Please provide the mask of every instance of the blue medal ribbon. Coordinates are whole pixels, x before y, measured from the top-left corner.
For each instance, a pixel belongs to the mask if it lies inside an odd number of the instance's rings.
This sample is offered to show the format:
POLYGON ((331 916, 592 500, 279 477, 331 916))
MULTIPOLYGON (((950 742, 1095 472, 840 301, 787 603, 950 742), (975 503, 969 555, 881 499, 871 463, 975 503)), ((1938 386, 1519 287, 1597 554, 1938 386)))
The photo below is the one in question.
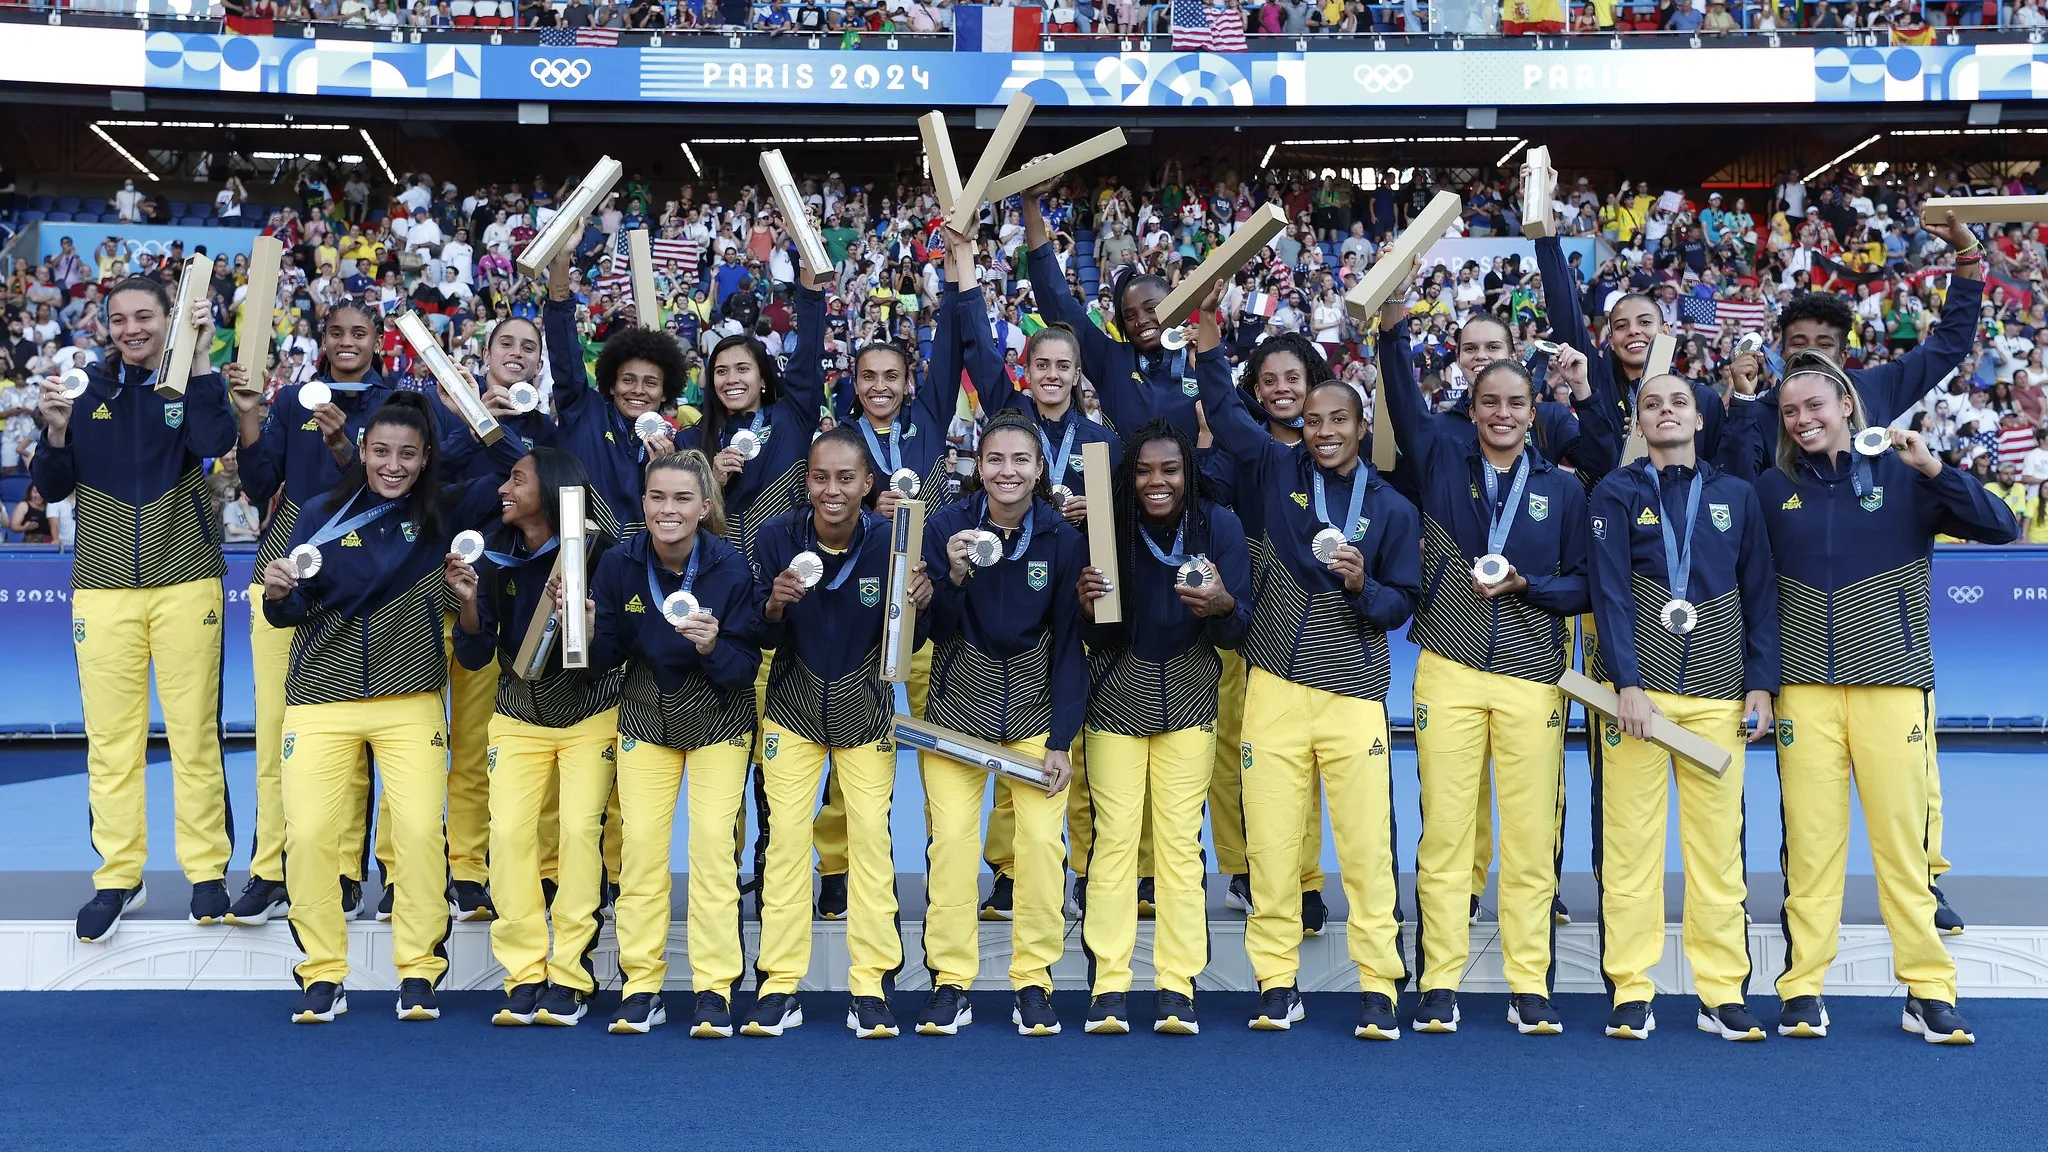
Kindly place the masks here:
POLYGON ((1071 406, 1064 420, 1064 432, 1059 449, 1056 454, 1041 422, 1037 429, 1048 469, 1048 483, 1053 486, 1061 485, 1070 460, 1076 433, 1076 423, 1080 417, 1071 406))
POLYGON ((896 418, 890 422, 888 449, 886 456, 871 423, 863 416, 856 419, 873 459, 884 465, 888 474, 892 475, 903 468, 900 440, 903 432, 902 420, 896 418))
POLYGON ((1686 601, 1691 568, 1694 533, 1697 512, 1703 488, 1703 478, 1696 470, 1689 486, 1685 516, 1685 527, 1682 546, 1661 501, 1661 485, 1656 467, 1650 464, 1645 470, 1650 482, 1653 506, 1657 511, 1667 564, 1668 584, 1673 600, 1686 601))
POLYGON ((508 570, 514 569, 529 561, 543 556, 555 550, 559 543, 559 538, 550 538, 544 545, 527 556, 498 552, 486 549, 483 555, 500 568, 508 570))
POLYGON ((1163 564, 1169 568, 1176 569, 1187 563, 1190 558, 1183 553, 1186 517, 1184 513, 1176 527, 1175 534, 1170 553, 1163 551, 1153 538, 1151 533, 1142 523, 1138 527, 1138 532, 1154 556, 1163 564))
POLYGON ((1482 458, 1480 462, 1488 499, 1488 525, 1487 546, 1488 554, 1502 555, 1518 512, 1531 469, 1526 449, 1516 462, 1514 476, 1504 503, 1500 501, 1498 493, 1499 481, 1497 470, 1482 458))
POLYGON ((1326 496, 1326 482, 1322 470, 1319 466, 1313 476, 1314 510, 1319 520, 1342 533, 1348 541, 1354 541, 1362 535, 1357 528, 1362 513, 1364 497, 1370 478, 1369 465, 1361 458, 1354 474, 1354 485, 1349 499, 1347 519, 1341 526, 1331 520, 1327 511, 1326 496))
MULTIPOLYGON (((1035 507, 1026 507, 1016 548, 1006 558, 1012 562, 1022 557, 1032 541, 1034 530, 1034 519, 1035 507)), ((987 496, 984 492, 980 497, 977 521, 978 526, 988 522, 989 504, 987 496)))
POLYGON ((341 538, 371 523, 396 510, 404 503, 403 499, 388 501, 350 517, 346 517, 357 498, 368 490, 364 488, 352 495, 339 512, 306 542, 316 548, 324 544, 341 538))
MULTIPOLYGON (((867 518, 864 513, 857 521, 854 534, 844 555, 844 562, 838 574, 824 587, 828 591, 835 591, 842 587, 856 566, 856 561, 861 551, 862 542, 868 525, 867 518)), ((814 548, 824 551, 824 547, 819 541, 815 525, 815 511, 808 519, 810 542, 814 548)), ((867 426, 863 420, 863 428, 867 426)))
MULTIPOLYGON (((648 606, 652 611, 659 612, 666 595, 661 592, 658 576, 660 566, 650 539, 647 566, 648 584, 653 603, 648 606)), ((694 541, 691 553, 682 577, 681 591, 691 591, 697 574, 702 550, 702 540, 694 541)))

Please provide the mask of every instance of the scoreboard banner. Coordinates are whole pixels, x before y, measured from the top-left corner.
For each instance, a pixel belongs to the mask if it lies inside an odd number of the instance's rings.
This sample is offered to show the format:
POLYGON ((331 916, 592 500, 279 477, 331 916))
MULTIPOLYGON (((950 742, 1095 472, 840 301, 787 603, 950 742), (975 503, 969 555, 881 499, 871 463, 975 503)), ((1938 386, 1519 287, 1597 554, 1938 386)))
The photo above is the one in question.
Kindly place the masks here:
POLYGON ((1386 50, 1216 54, 1203 52, 1023 53, 700 47, 573 47, 444 40, 422 42, 264 36, 11 23, 0 37, 0 77, 19 83, 331 97, 532 101, 1000 106, 1022 91, 1042 105, 1084 107, 1439 107, 1633 104, 1665 106, 2048 99, 2048 46, 2028 43, 1884 47, 1611 47, 1605 39, 1538 51, 1499 39, 1477 48, 1405 47, 1392 40, 1386 50))

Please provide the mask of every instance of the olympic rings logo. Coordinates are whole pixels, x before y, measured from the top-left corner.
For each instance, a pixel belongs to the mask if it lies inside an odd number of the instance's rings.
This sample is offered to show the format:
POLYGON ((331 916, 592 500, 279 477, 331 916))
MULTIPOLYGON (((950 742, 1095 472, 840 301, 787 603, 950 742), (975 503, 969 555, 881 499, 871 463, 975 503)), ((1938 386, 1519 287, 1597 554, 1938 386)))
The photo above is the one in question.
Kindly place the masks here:
POLYGON ((535 58, 530 65, 530 74, 545 87, 577 87, 590 75, 592 67, 588 61, 580 58, 535 58))
POLYGON ((1414 70, 1408 65, 1360 64, 1353 71, 1353 80, 1369 93, 1396 93, 1405 88, 1414 78, 1414 70))
POLYGON ((1957 604, 1975 604, 1983 597, 1984 589, 1980 586, 1949 586, 1947 593, 1950 599, 1957 604))

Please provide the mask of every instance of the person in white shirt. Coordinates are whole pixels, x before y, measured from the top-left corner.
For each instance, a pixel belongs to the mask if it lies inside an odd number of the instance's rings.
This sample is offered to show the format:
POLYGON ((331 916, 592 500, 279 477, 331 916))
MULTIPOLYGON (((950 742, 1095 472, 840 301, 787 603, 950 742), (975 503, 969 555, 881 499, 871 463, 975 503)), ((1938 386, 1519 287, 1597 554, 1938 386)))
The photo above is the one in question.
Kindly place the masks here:
POLYGON ((427 208, 414 209, 411 225, 406 232, 405 249, 410 252, 430 252, 440 246, 444 239, 439 227, 428 214, 427 208))
POLYGON ((468 241, 468 232, 467 228, 457 227, 453 238, 443 245, 439 258, 447 266, 455 271, 460 282, 467 286, 473 283, 474 250, 468 241))
POLYGON ((483 246, 489 250, 498 250, 509 243, 512 227, 503 209, 496 212, 493 222, 485 226, 482 238, 483 246))
POLYGON ((413 182, 395 198, 411 212, 424 211, 431 206, 431 192, 429 186, 429 179, 423 175, 414 176, 413 182))
POLYGON ((115 195, 110 202, 117 212, 120 222, 126 224, 142 223, 141 206, 144 200, 143 194, 136 189, 134 181, 130 179, 125 181, 122 190, 115 195))

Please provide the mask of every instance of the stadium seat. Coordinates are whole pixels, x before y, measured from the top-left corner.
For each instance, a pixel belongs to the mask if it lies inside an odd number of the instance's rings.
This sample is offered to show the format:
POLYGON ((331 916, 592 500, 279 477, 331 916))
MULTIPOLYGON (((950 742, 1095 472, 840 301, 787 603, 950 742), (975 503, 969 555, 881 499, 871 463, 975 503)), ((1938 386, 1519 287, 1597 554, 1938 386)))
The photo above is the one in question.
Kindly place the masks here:
POLYGON ((45 217, 46 222, 55 223, 67 223, 72 222, 73 217, 70 212, 57 211, 47 214, 45 217))
POLYGON ((169 201, 168 206, 168 215, 173 218, 186 217, 192 215, 186 202, 178 201, 169 201))
POLYGON ((54 208, 54 201, 52 197, 45 195, 36 195, 28 198, 27 208, 35 211, 46 212, 54 208))
POLYGON ((174 221, 177 227, 196 228, 207 226, 212 222, 204 218, 187 216, 178 218, 174 221))
POLYGON ((5 513, 10 515, 15 505, 25 499, 27 491, 32 482, 31 477, 24 474, 11 474, 0 477, 0 506, 4 506, 5 513))
POLYGON ((81 207, 81 200, 77 197, 61 197, 54 204, 54 209, 70 214, 76 213, 81 207))
POLYGON ((46 209, 26 209, 19 213, 19 222, 25 224, 44 220, 48 214, 46 209))
POLYGON ((475 12, 476 4, 471 0, 451 0, 451 12, 455 26, 461 28, 471 28, 476 26, 477 22, 475 12))

